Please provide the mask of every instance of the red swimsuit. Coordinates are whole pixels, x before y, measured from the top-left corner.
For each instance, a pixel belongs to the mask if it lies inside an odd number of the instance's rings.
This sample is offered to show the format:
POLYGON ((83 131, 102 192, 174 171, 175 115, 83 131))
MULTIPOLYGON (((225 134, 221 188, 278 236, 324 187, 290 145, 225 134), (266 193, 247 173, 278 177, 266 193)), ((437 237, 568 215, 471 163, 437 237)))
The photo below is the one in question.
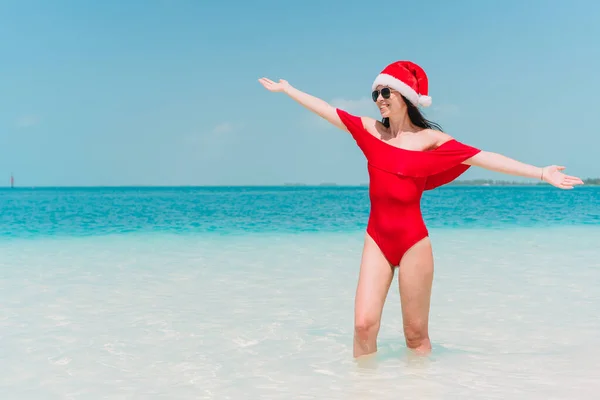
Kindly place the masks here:
POLYGON ((367 228, 367 232, 377 244, 391 265, 398 266, 404 254, 416 243, 428 236, 428 232, 421 214, 420 201, 424 190, 430 190, 450 182, 465 172, 471 166, 461 163, 480 152, 480 150, 451 139, 432 151, 418 151, 402 149, 389 144, 372 135, 364 128, 361 118, 338 109, 337 113, 357 143, 367 160, 370 180, 369 191, 371 207, 367 228))

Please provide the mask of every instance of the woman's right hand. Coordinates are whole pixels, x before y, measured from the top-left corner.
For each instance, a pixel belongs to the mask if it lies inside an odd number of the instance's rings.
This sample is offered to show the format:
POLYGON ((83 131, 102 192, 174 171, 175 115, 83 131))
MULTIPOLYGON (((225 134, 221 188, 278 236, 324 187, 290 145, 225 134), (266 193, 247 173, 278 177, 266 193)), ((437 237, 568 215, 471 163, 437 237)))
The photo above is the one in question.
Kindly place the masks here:
POLYGON ((267 78, 260 78, 259 81, 266 89, 272 92, 285 92, 289 89, 290 85, 286 80, 280 79, 279 82, 275 82, 267 78))
POLYGON ((272 92, 282 92, 286 94, 294 100, 309 110, 313 112, 339 128, 348 132, 348 130, 341 120, 337 113, 337 109, 321 99, 299 90, 291 86, 286 80, 280 79, 279 82, 275 82, 267 78, 259 78, 259 82, 268 90, 272 92))

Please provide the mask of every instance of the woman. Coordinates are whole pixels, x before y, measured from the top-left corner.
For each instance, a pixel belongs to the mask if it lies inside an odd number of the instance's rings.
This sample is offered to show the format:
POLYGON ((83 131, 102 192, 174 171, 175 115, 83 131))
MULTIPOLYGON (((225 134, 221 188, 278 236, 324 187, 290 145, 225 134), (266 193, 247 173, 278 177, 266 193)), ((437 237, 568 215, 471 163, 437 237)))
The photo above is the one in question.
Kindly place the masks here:
POLYGON ((381 122, 371 118, 354 116, 293 87, 284 79, 277 83, 263 77, 258 81, 271 92, 283 92, 302 105, 341 129, 350 133, 367 159, 370 183, 369 188, 371 208, 365 237, 355 301, 354 358, 378 351, 376 342, 385 299, 394 274, 394 268, 399 266, 399 285, 404 333, 407 347, 420 354, 428 354, 431 349, 428 327, 431 292, 434 266, 431 243, 420 211, 420 201, 423 191, 432 189, 452 181, 473 165, 499 172, 542 180, 562 189, 572 189, 574 185, 584 183, 578 178, 562 174, 564 167, 554 165, 541 168, 525 164, 495 153, 483 151, 461 143, 442 131, 439 126, 424 119, 417 106, 429 106, 432 100, 428 95, 428 79, 422 68, 410 61, 398 61, 387 66, 376 78, 372 85, 372 98, 378 107, 383 118, 381 122))

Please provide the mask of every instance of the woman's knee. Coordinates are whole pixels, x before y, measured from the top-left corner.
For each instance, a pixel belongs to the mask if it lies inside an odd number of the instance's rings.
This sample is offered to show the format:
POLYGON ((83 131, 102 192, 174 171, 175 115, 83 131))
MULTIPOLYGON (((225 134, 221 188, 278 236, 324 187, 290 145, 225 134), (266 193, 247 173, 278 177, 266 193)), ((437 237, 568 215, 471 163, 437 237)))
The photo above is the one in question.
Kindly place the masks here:
POLYGON ((376 337, 379 330, 380 324, 380 319, 378 318, 366 315, 357 315, 355 318, 355 325, 354 327, 356 336, 363 340, 367 340, 376 337))
POLYGON ((428 329, 426 321, 411 321, 404 324, 404 330, 405 340, 408 348, 416 348, 421 347, 424 343, 429 342, 428 329))

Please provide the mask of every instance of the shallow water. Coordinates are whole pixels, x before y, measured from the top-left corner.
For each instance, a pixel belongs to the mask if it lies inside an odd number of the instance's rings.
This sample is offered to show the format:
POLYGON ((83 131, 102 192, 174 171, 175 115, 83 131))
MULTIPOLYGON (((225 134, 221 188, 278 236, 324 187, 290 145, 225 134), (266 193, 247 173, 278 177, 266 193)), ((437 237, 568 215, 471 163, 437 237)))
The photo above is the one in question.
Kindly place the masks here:
POLYGON ((234 236, 139 234, 6 240, 0 243, 0 334, 3 345, 0 360, 0 389, 5 399, 196 398, 233 399, 262 398, 395 399, 402 395, 417 399, 461 398, 480 399, 521 398, 536 399, 593 398, 600 385, 599 253, 600 229, 594 226, 566 226, 549 228, 475 229, 432 229, 436 265, 430 327, 434 349, 429 357, 415 357, 404 347, 397 284, 393 284, 385 307, 377 355, 359 362, 352 359, 353 302, 363 233, 253 234, 234 236))

